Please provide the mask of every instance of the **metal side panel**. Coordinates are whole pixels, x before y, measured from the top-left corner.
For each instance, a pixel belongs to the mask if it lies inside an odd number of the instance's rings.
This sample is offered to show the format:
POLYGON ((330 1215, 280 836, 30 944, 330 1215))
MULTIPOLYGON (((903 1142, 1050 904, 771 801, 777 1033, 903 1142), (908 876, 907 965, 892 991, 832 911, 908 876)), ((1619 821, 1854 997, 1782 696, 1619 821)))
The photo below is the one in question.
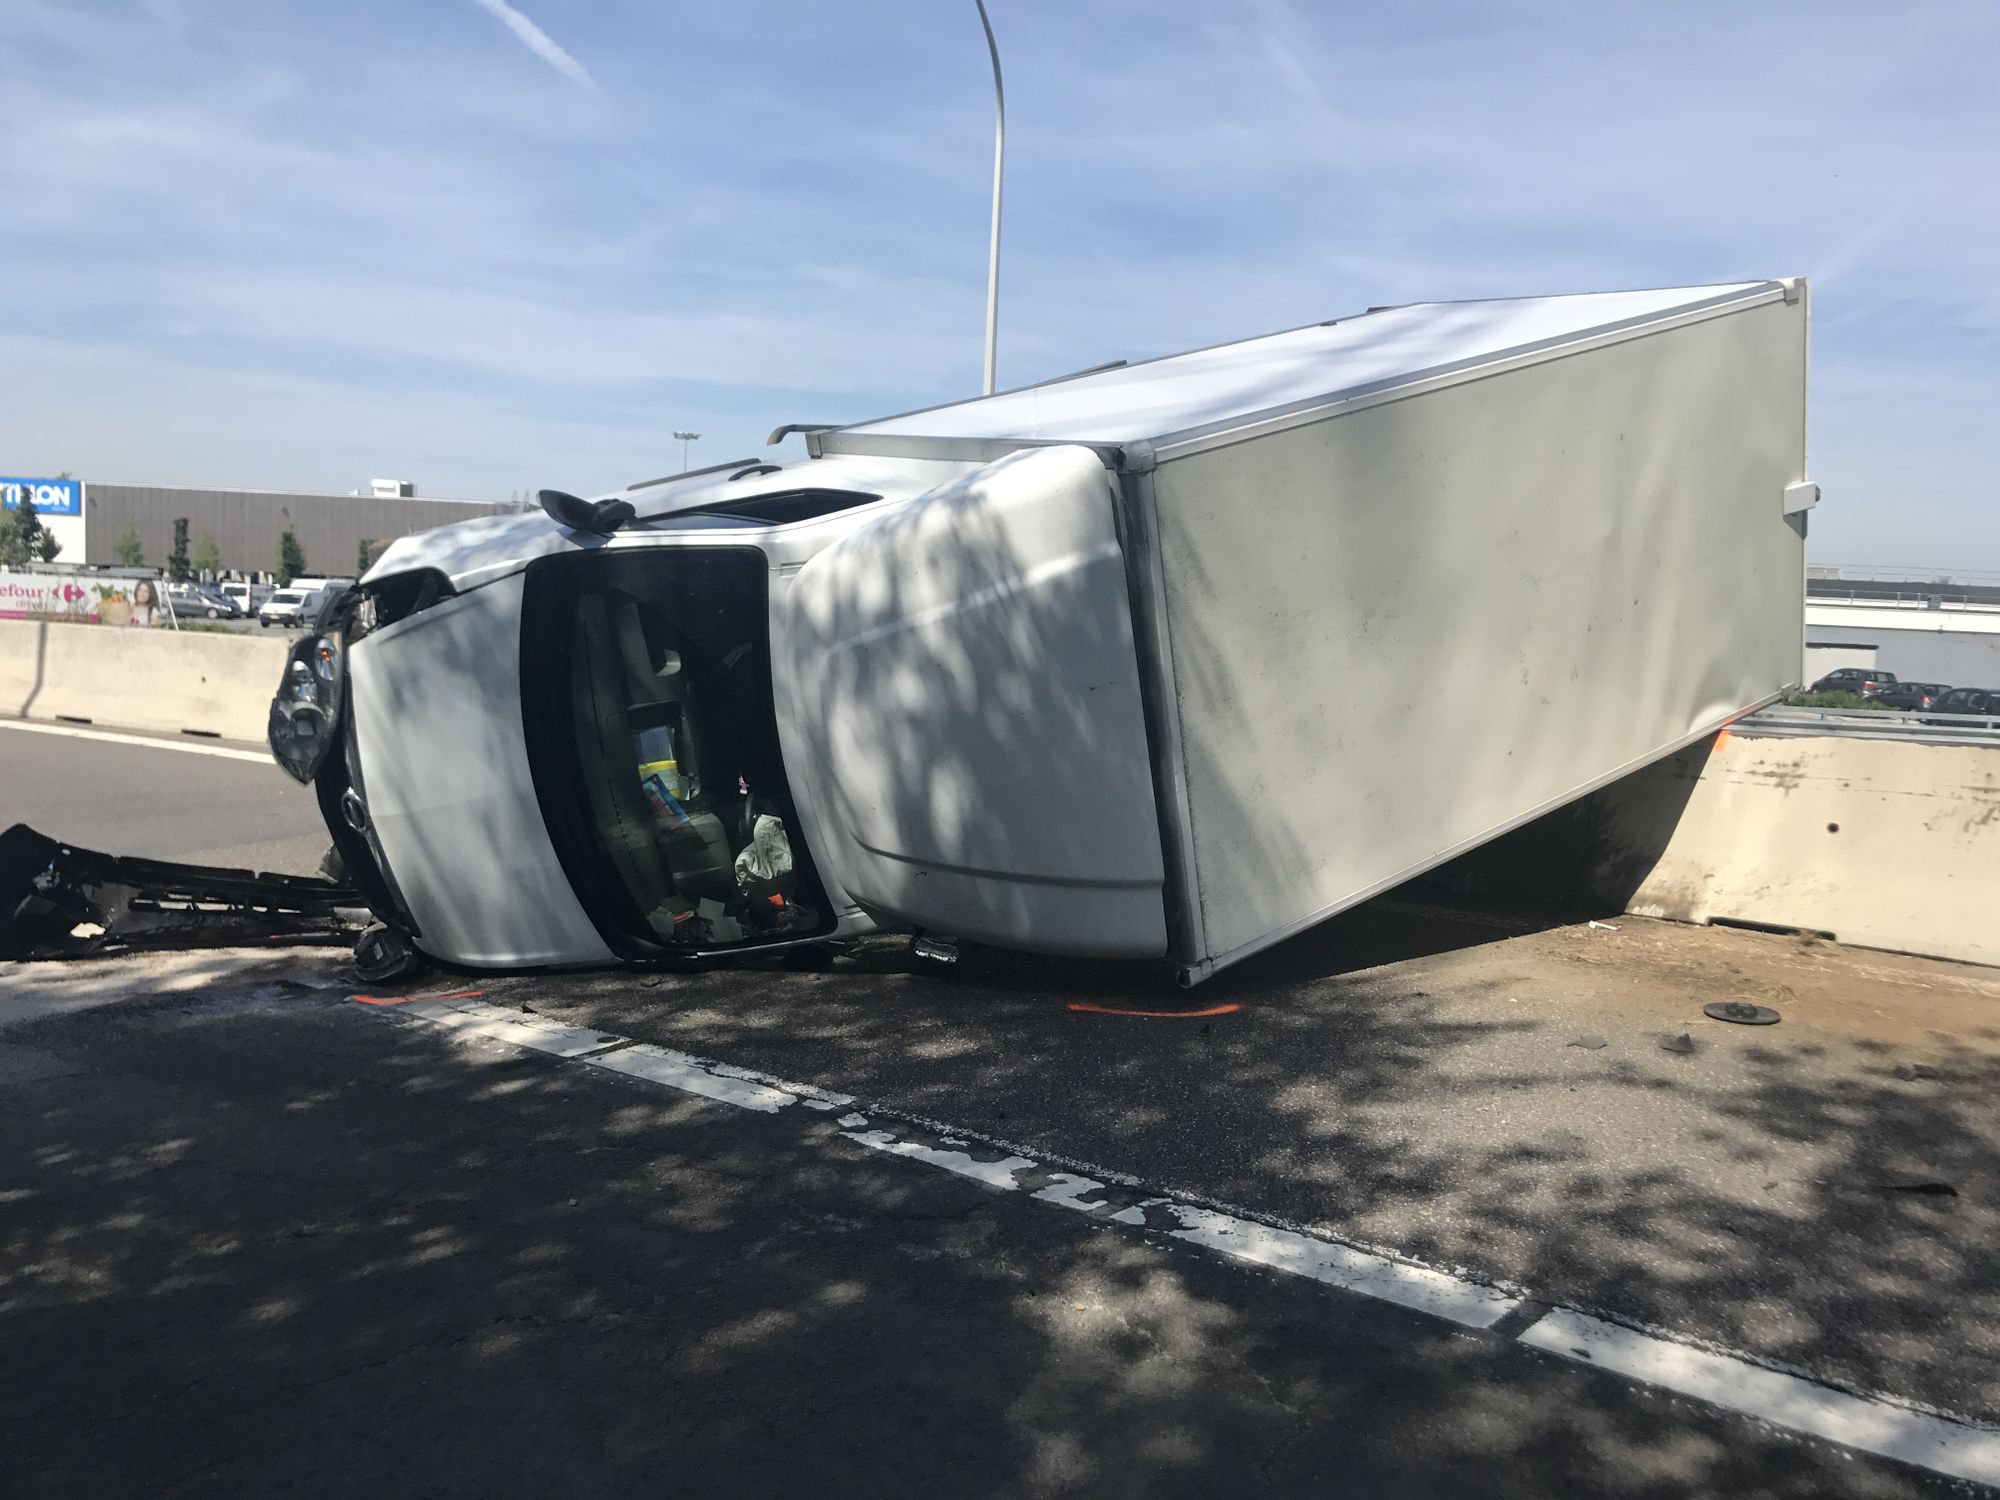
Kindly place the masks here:
POLYGON ((1166 950, 1162 858, 1123 557, 1115 530, 1111 482, 1096 454, 1081 447, 1022 451, 975 471, 859 528, 803 566, 786 596, 777 665, 806 745, 794 778, 808 781, 824 847, 814 851, 856 903, 877 918, 1004 946, 1106 956, 1159 956, 1166 950))
POLYGON ((1157 503, 1150 465, 1142 472, 1121 472, 1118 476, 1120 542, 1126 556, 1155 792, 1163 844, 1169 957, 1185 974, 1202 962, 1208 951, 1203 931, 1188 799, 1185 754, 1181 741, 1172 647, 1164 600, 1164 577, 1158 543, 1157 503))
POLYGON ((486 966, 605 963, 614 960, 559 865, 539 808, 526 755, 522 716, 520 630, 524 578, 516 574, 369 635, 349 652, 350 703, 370 818, 392 874, 418 925, 423 951, 449 961, 486 966))
POLYGON ((1741 311, 1160 463, 1154 475, 1166 611, 1207 954, 1190 976, 1241 957, 1674 747, 1796 682, 1803 598, 1803 529, 1784 512, 1785 487, 1803 479, 1804 302, 1772 300, 1741 311))

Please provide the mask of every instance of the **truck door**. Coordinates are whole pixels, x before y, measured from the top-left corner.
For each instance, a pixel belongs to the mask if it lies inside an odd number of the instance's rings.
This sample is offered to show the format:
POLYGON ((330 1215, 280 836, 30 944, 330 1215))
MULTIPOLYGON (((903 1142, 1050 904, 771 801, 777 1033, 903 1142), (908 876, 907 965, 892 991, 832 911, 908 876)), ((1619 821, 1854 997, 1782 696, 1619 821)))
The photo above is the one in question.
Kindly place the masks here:
POLYGON ((863 910, 890 923, 1036 951, 1135 957, 1164 954, 1163 861, 1123 557, 1115 530, 1111 480, 1092 450, 1064 445, 1016 452, 888 512, 814 557, 796 574, 783 606, 778 654, 795 743, 805 749, 795 779, 811 789, 825 866, 863 910))

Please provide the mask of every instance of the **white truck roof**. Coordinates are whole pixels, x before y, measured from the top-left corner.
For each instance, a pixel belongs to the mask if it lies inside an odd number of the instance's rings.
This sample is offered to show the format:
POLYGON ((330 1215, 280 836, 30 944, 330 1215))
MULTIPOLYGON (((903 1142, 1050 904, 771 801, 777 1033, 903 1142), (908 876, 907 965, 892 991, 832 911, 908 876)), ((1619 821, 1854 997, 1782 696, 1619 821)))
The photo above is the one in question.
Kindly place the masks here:
POLYGON ((824 452, 888 452, 905 440, 1061 442, 1107 445, 1168 441, 1298 408, 1315 407, 1578 343, 1597 335, 1614 336, 1787 294, 1782 281, 1757 281, 1652 290, 1416 304, 1370 310, 1364 314, 864 423, 815 435, 824 452))

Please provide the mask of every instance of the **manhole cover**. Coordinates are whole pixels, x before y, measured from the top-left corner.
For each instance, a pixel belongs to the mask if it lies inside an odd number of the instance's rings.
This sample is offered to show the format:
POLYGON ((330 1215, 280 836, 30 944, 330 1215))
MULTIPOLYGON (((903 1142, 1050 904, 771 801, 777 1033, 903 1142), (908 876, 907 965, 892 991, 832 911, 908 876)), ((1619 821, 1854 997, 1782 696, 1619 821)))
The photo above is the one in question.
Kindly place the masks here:
POLYGON ((1743 1002, 1714 1002, 1704 1006, 1704 1014, 1714 1019, 1738 1024, 1753 1025, 1769 1025, 1777 1023, 1781 1016, 1775 1009, 1743 1002))

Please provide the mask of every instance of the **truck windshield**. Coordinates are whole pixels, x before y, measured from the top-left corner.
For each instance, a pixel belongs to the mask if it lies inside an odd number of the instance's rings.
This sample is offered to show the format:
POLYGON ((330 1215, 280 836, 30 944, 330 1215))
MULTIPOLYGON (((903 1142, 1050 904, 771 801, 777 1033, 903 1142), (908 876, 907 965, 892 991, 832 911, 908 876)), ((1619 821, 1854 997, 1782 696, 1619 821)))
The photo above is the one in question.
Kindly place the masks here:
POLYGON ((523 705, 531 765, 551 840, 577 893, 611 947, 628 957, 795 940, 832 929, 831 911, 803 847, 779 749, 770 677, 766 561, 755 548, 672 548, 592 552, 547 559, 529 569, 523 619, 523 705))

